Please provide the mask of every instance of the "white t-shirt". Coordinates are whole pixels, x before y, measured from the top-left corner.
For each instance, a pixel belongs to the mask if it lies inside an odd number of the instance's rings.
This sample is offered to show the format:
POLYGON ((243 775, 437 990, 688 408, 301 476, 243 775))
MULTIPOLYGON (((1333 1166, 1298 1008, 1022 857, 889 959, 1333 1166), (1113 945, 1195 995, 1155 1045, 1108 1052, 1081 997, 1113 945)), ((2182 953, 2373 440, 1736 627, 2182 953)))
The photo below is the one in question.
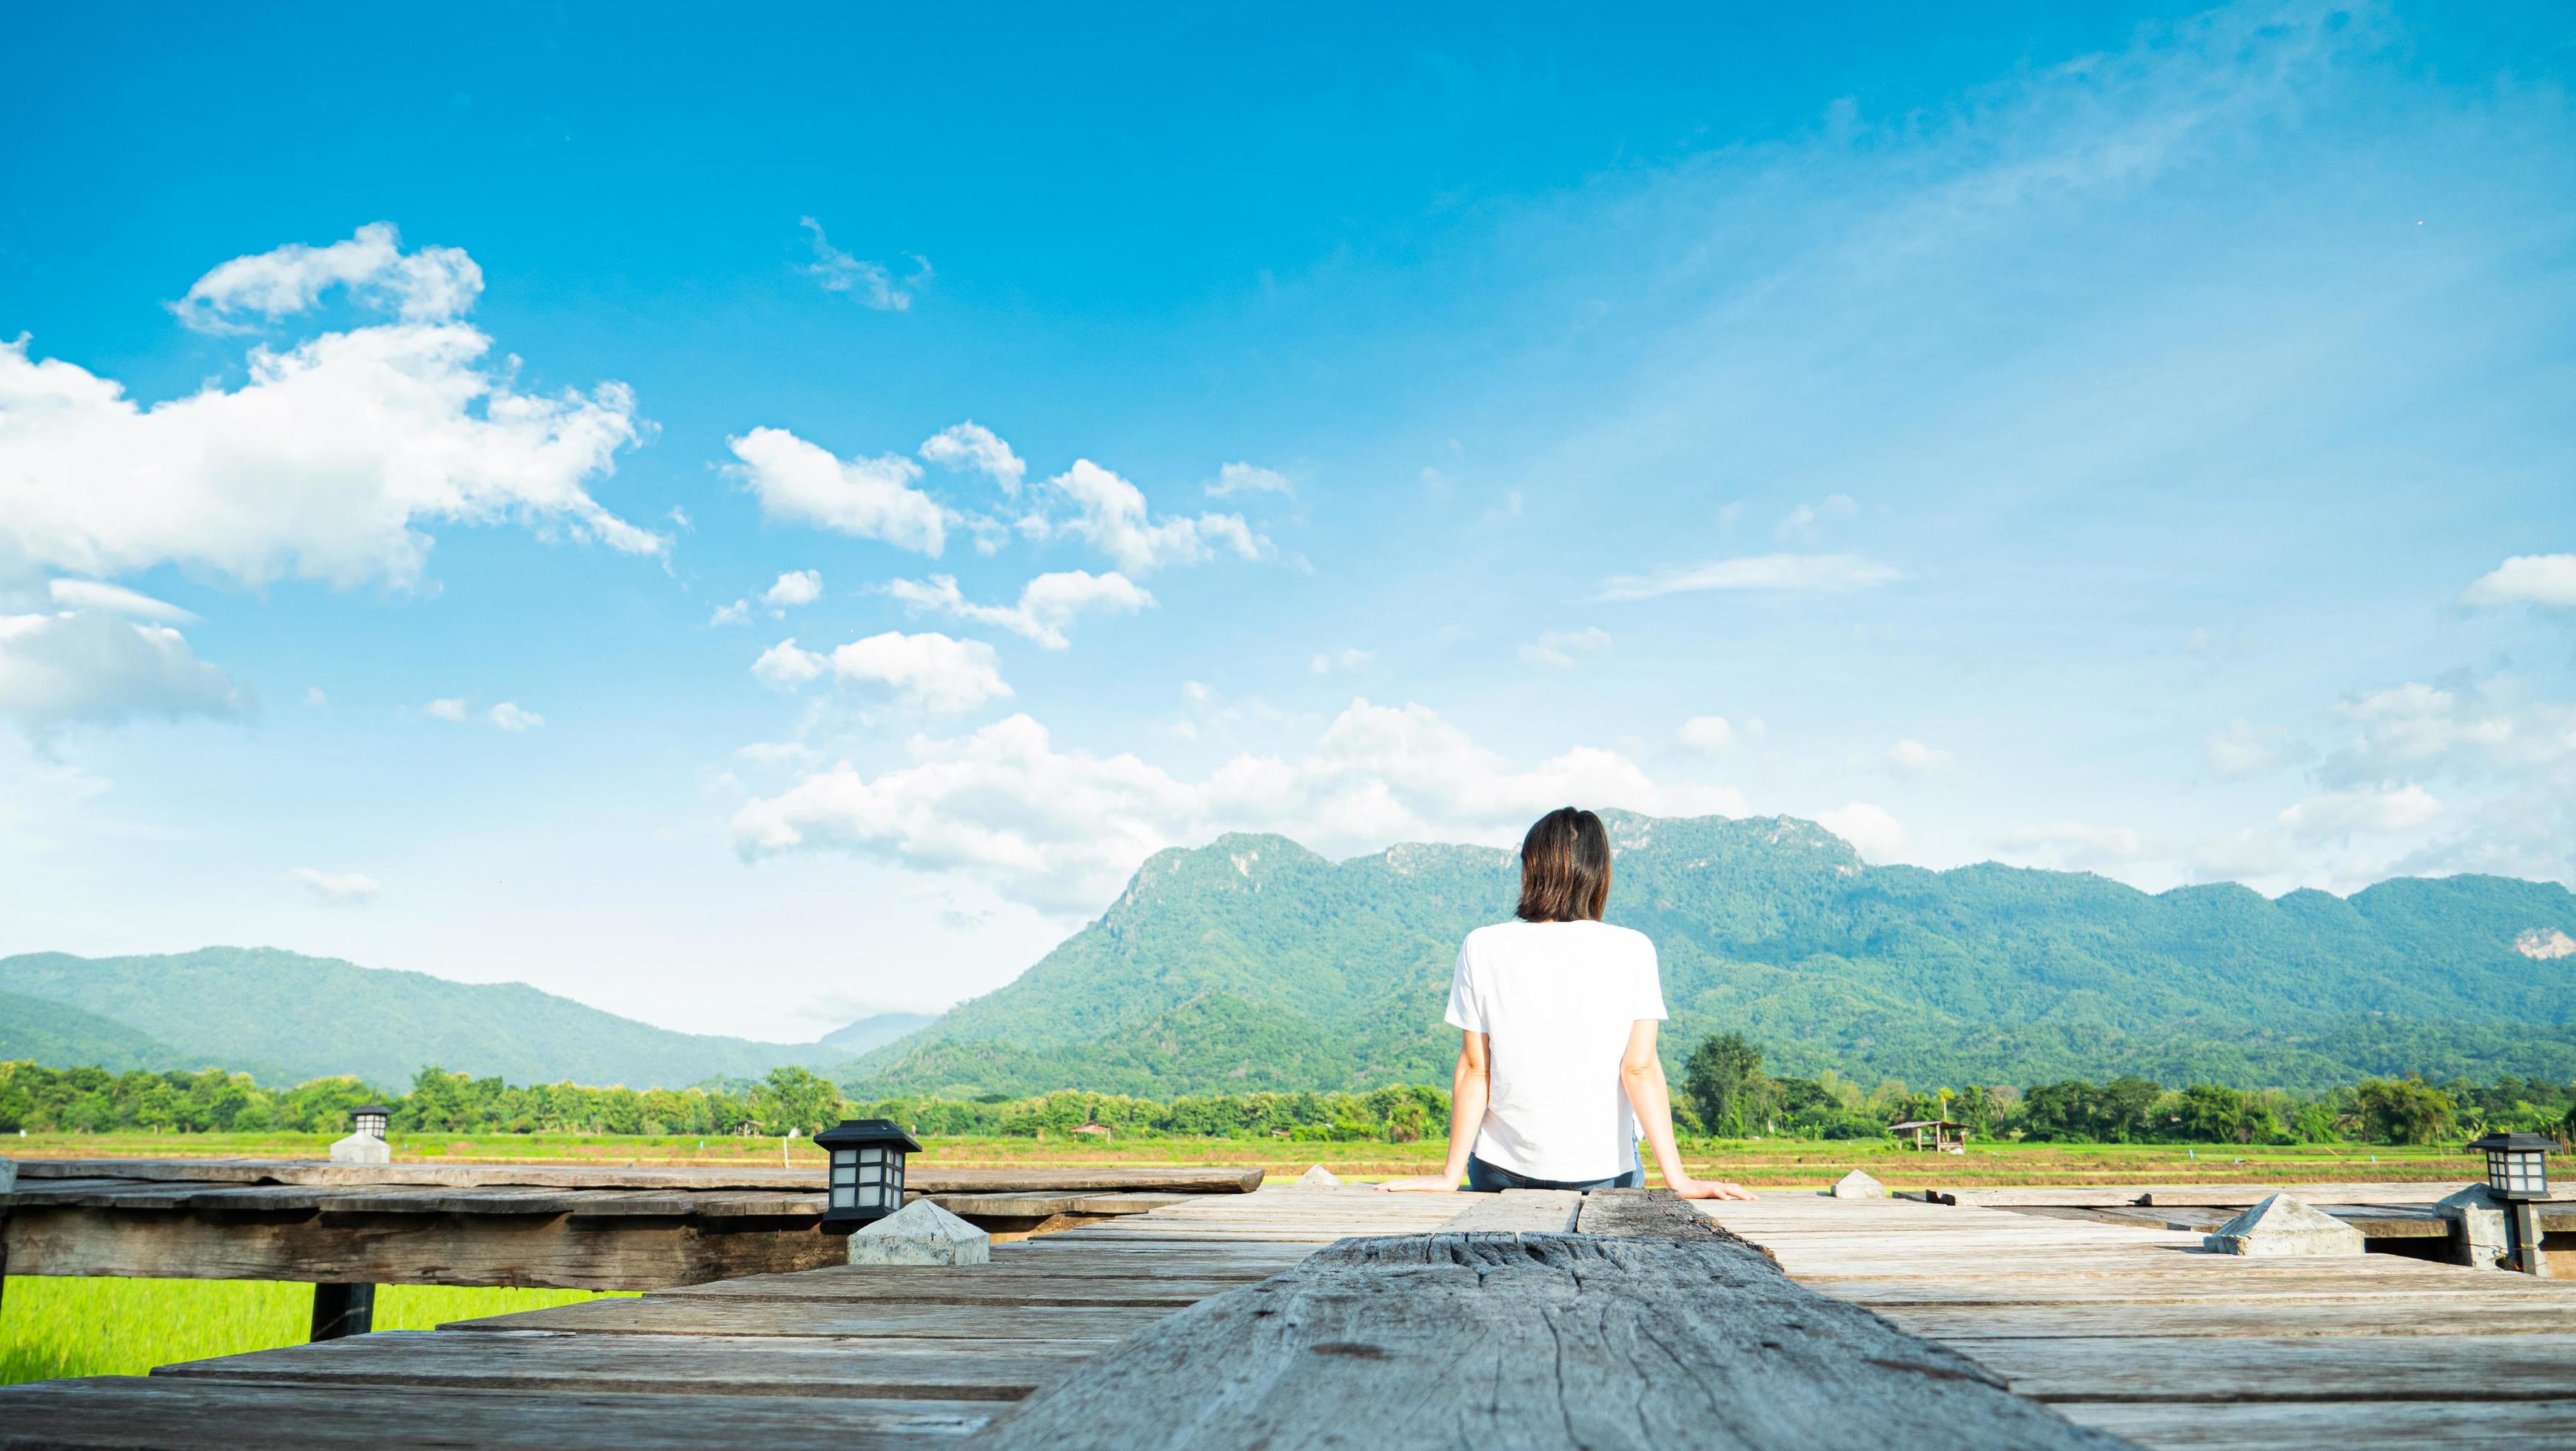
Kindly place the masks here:
POLYGON ((1635 1021, 1666 1018, 1654 945, 1638 931, 1591 921, 1536 923, 1515 920, 1474 930, 1462 945, 1445 1018, 1452 1026, 1489 1035, 1491 1099, 1473 1151, 1487 1163, 1535 1178, 1578 1183, 1611 1178, 1638 1167, 1636 1126, 1620 1080, 1620 1062, 1635 1021))

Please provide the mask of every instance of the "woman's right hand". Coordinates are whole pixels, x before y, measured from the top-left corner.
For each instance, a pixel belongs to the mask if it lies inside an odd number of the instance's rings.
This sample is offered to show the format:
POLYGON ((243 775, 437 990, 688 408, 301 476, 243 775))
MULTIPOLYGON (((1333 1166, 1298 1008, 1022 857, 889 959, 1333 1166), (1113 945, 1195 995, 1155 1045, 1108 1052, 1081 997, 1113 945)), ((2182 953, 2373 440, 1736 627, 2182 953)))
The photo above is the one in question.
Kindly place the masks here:
POLYGON ((1679 1199, 1711 1199, 1752 1201, 1757 1196, 1733 1182, 1689 1179, 1672 1185, 1673 1191, 1679 1199))

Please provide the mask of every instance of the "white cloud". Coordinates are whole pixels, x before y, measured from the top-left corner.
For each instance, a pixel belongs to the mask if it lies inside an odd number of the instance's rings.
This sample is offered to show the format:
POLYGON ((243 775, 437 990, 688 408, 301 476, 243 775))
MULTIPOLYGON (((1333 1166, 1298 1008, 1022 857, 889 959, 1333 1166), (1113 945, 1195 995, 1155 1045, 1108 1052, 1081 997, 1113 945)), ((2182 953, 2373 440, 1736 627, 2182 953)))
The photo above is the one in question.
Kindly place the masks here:
POLYGON ((319 686, 308 686, 305 696, 305 700, 308 705, 318 707, 327 706, 328 698, 325 692, 319 686))
POLYGON ((738 748, 734 754, 741 759, 763 767, 809 769, 821 762, 821 753, 804 743, 792 742, 757 742, 738 748))
POLYGON ((2106 872, 2136 863, 2156 850, 2136 830, 2126 827, 2101 827, 2075 821, 2018 827, 2006 835, 2003 844, 2016 860, 2032 860, 2051 868, 2106 872))
POLYGON ((239 717, 254 713, 251 700, 222 670, 198 658, 178 629, 164 624, 126 620, 100 610, 0 615, 0 713, 30 736, 41 737, 66 724, 107 724, 132 715, 239 717))
POLYGON ((823 448, 782 429, 762 427, 727 442, 739 463, 726 466, 726 473, 752 490, 769 518, 814 525, 935 557, 942 551, 951 515, 931 497, 911 487, 922 469, 900 454, 842 461, 823 448))
POLYGON ((918 451, 923 459, 948 469, 980 472, 992 480, 1006 496, 1017 498, 1026 474, 1026 465, 1003 440, 988 429, 970 420, 953 426, 925 441, 918 451))
POLYGON ((2210 734, 2205 741, 2207 757, 2212 773, 2227 780, 2247 776, 2283 763, 2290 755, 2287 729, 2280 727, 2258 728, 2239 718, 2225 728, 2210 734))
POLYGON ((57 604, 71 610, 91 610, 168 624, 198 623, 199 617, 187 610, 116 585, 94 581, 58 578, 47 581, 48 595, 57 604))
POLYGON ((1226 497, 1246 493, 1276 493, 1293 498, 1295 491, 1291 480, 1276 471, 1243 462, 1234 462, 1222 465, 1217 480, 1205 486, 1205 493, 1211 497, 1226 497))
POLYGON ((748 599, 738 599, 731 603, 717 608, 710 617, 708 625, 717 627, 733 625, 748 624, 751 618, 751 607, 748 599))
POLYGON ((1881 759, 1882 764, 1897 774, 1919 778, 1937 774, 1953 764, 1954 758, 1949 752, 1929 746, 1917 740, 1906 738, 1898 741, 1881 759))
POLYGON ((317 248, 298 243, 226 262, 201 277, 172 309, 184 324, 203 331, 242 331, 232 318, 251 312, 270 322, 310 308, 332 287, 343 287, 369 304, 392 308, 405 322, 437 322, 461 316, 472 308, 484 285, 480 268, 462 249, 432 246, 402 253, 396 228, 385 222, 361 226, 351 239, 317 248))
POLYGON ((1775 527, 1775 535, 1786 540, 1812 540, 1819 533, 1821 524, 1851 517, 1859 511, 1856 502, 1847 495, 1837 493, 1815 503, 1801 503, 1784 516, 1775 527))
POLYGON ((874 310, 907 311, 916 290, 931 279, 933 273, 927 258, 912 256, 915 267, 913 274, 899 282, 885 265, 857 258, 829 244, 823 228, 813 217, 800 217, 800 225, 810 231, 816 260, 798 270, 816 279, 825 291, 846 294, 874 310))
POLYGON ((1131 613, 1156 606, 1152 594, 1115 571, 1096 576, 1080 570, 1042 574, 1026 583, 1015 606, 979 605, 965 600, 953 576, 938 575, 926 581, 896 580, 882 587, 887 594, 915 610, 929 610, 1006 629, 1051 649, 1065 649, 1070 642, 1065 632, 1076 617, 1085 612, 1131 613))
POLYGON ((1518 657, 1523 663, 1569 669, 1576 663, 1575 656, 1608 648, 1613 638, 1595 626, 1576 630, 1545 632, 1535 641, 1519 648, 1518 657))
MULTIPOLYGON (((395 290, 407 320, 325 334, 282 351, 253 347, 246 381, 139 408, 116 382, 59 359, 33 359, 26 339, 0 344, 0 558, 103 578, 174 562, 258 585, 287 577, 410 585, 421 574, 432 542, 418 527, 427 522, 488 523, 511 518, 636 553, 659 553, 667 541, 610 515, 585 489, 646 432, 624 384, 546 395, 516 391, 512 364, 485 365, 492 340, 462 321, 431 321, 471 302, 462 254, 426 266, 395 290)), ((321 249, 285 249, 218 267, 192 290, 186 308, 205 318, 291 308, 311 299, 321 249)))
POLYGON ((1865 861, 1880 863, 1893 859, 1903 851, 1907 832, 1893 815, 1875 804, 1854 801, 1838 809, 1817 813, 1816 821, 1852 845, 1865 861))
POLYGON ((761 597, 762 602, 778 612, 812 603, 821 597, 822 585, 819 572, 814 569, 781 574, 761 597))
POLYGON ((1676 593, 1727 590, 1791 593, 1838 593, 1874 587, 1902 577, 1896 569, 1858 556, 1839 554, 1775 554, 1717 560, 1647 576, 1615 576, 1605 581, 1595 598, 1606 601, 1653 598, 1676 593))
POLYGON ((2576 707, 2529 700, 2516 681, 2501 677, 2447 689, 2416 682, 2348 697, 2337 712, 2358 726, 2357 736, 2326 757, 2320 772, 2328 785, 2346 786, 2436 775, 2536 784, 2548 777, 2575 786, 2576 766, 2576 707))
POLYGON ((514 733, 521 733, 544 726, 544 716, 518 706, 512 702, 505 701, 494 705, 488 713, 490 723, 502 730, 514 733))
POLYGON ((991 700, 1010 697, 1014 692, 999 673, 993 648, 983 642, 958 640, 936 632, 913 634, 886 632, 840 646, 831 656, 832 669, 841 682, 884 686, 905 703, 926 712, 955 713, 974 709, 991 700))
POLYGON ((1572 802, 1664 812, 1742 811, 1734 792, 1661 789, 1618 752, 1579 747, 1528 769, 1516 769, 1422 706, 1381 707, 1359 699, 1329 724, 1303 760, 1239 755, 1203 781, 1184 781, 1129 754, 1106 757, 1056 749, 1042 724, 1019 714, 955 739, 915 738, 905 765, 870 776, 846 763, 810 776, 783 794, 746 803, 732 821, 734 844, 748 858, 802 850, 842 850, 875 856, 926 872, 962 872, 1017 900, 1057 914, 1096 911, 1150 853, 1169 845, 1202 842, 1226 830, 1276 830, 1327 852, 1361 851, 1414 840, 1513 842, 1539 813, 1572 802))
POLYGON ((288 873, 288 879, 306 888, 325 906, 362 906, 382 893, 382 885, 370 876, 356 872, 333 873, 303 866, 288 873))
POLYGON ((2501 607, 2519 603, 2576 611, 2576 553, 2510 557, 2495 570, 2473 582, 2461 595, 2460 604, 2473 607, 2501 607))
POLYGON ((464 722, 470 714, 470 703, 462 698, 441 698, 429 702, 424 708, 424 713, 435 719, 460 723, 464 722))
POLYGON ((2306 799, 2278 813, 2279 824, 2293 835, 2304 840, 2340 840, 2358 834, 2411 832, 2430 825, 2444 812, 2444 804, 2419 784, 2326 792, 2306 799))
POLYGON ((1731 749, 1736 743, 1736 733, 1727 719, 1721 716, 1710 715, 1692 717, 1683 722, 1676 735, 1677 742, 1687 749, 1708 754, 1720 753, 1731 749))
POLYGON ((755 677, 770 685, 781 688, 794 688, 818 678, 828 666, 824 656, 800 648, 791 637, 764 651, 750 668, 755 677))
POLYGON ((1309 668, 1311 674, 1321 676, 1337 672, 1349 673, 1362 669, 1374 660, 1375 652, 1354 647, 1337 652, 1318 653, 1311 657, 1309 668))
POLYGON ((1142 492, 1133 483, 1085 459, 1077 459, 1069 470, 1046 481, 1052 493, 1071 504, 1075 511, 1071 518, 1055 519, 1033 513, 1022 520, 1022 529, 1039 538, 1070 535, 1085 539, 1133 576, 1167 565, 1203 562, 1221 548, 1245 559, 1257 558, 1270 547, 1268 539, 1253 533, 1238 514, 1152 517, 1142 492))

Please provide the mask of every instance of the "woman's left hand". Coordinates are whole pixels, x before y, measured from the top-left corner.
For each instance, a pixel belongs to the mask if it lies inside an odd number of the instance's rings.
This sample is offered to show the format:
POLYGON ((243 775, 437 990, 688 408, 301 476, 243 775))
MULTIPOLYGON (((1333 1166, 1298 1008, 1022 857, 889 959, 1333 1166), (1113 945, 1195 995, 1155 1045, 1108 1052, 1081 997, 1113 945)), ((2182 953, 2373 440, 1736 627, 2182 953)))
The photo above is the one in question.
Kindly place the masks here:
POLYGON ((1457 1187, 1457 1180, 1437 1175, 1427 1175, 1383 1181, 1374 1186, 1378 1190, 1388 1192, 1443 1192, 1454 1191, 1457 1187))

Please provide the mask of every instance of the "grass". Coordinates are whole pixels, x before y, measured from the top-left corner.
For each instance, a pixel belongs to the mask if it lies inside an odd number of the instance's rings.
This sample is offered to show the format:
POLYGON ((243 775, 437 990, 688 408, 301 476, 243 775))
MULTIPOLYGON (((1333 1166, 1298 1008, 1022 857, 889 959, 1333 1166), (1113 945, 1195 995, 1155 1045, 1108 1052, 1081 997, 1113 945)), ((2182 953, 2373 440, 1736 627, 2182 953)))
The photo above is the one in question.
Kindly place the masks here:
MULTIPOLYGON (((63 1377, 143 1374, 156 1366, 302 1343, 309 1337, 313 1289, 304 1283, 90 1278, 8 1277, 0 1294, 0 1385, 63 1377)), ((390 1285, 377 1290, 375 1329, 428 1329, 447 1321, 574 1303, 597 1297, 595 1292, 535 1289, 485 1289, 390 1285)))

